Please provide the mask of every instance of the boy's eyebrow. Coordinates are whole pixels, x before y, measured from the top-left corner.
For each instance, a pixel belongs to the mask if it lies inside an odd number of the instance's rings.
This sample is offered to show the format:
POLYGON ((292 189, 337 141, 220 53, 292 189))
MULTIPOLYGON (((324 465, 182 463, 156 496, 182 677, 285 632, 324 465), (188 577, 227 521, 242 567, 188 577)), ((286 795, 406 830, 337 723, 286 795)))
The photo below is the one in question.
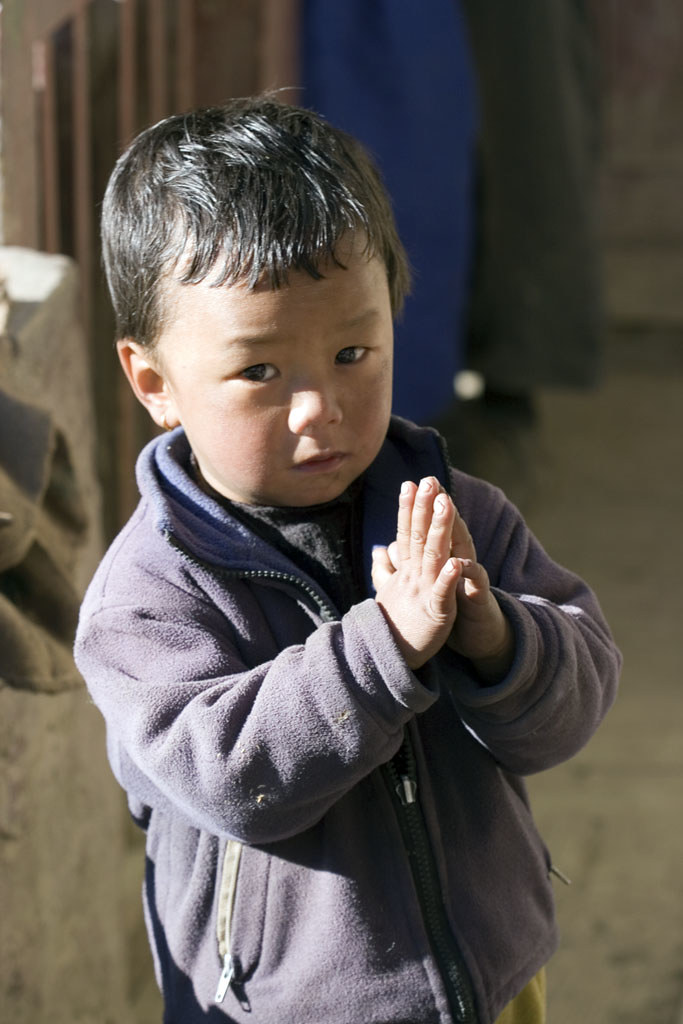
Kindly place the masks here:
POLYGON ((379 309, 372 307, 344 321, 339 325, 341 329, 345 330, 360 326, 361 326, 375 318, 379 315, 379 309))
MULTIPOLYGON (((356 315, 342 321, 337 325, 337 329, 341 331, 346 331, 363 326, 375 319, 379 316, 379 309, 372 307, 356 315)), ((231 344, 242 344, 247 345, 270 344, 279 340, 275 331, 272 334, 267 332, 250 334, 246 333, 237 335, 229 339, 231 344)))

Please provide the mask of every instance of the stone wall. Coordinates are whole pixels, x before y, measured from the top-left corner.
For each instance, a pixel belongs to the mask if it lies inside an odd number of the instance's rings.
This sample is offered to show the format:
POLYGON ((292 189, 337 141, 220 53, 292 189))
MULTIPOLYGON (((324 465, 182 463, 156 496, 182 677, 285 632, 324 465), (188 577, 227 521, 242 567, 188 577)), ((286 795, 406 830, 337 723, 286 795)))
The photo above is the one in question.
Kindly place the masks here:
POLYGON ((124 945, 126 932, 120 895, 126 855, 124 803, 106 762, 103 725, 70 659, 70 642, 80 597, 101 553, 99 490, 92 467, 94 434, 87 349, 77 318, 78 280, 74 264, 65 257, 0 247, 0 274, 6 293, 0 304, 0 1019, 8 1024, 125 1024, 130 1019, 124 945))

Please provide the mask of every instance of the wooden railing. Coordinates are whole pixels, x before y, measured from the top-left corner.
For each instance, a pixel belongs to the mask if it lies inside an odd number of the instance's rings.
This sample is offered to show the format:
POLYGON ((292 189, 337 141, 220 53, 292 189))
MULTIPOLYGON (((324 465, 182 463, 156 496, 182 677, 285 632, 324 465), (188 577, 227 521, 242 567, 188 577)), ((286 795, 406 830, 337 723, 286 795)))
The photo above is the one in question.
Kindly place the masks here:
POLYGON ((295 82, 296 0, 9 0, 2 7, 3 209, 3 242, 70 255, 78 262, 82 287, 82 318, 90 343, 92 377, 97 411, 99 468, 105 495, 105 531, 110 536, 128 514, 136 499, 132 468, 136 452, 150 435, 150 424, 132 398, 117 365, 113 344, 113 324, 99 259, 98 212, 106 182, 119 152, 140 129, 174 111, 295 82))

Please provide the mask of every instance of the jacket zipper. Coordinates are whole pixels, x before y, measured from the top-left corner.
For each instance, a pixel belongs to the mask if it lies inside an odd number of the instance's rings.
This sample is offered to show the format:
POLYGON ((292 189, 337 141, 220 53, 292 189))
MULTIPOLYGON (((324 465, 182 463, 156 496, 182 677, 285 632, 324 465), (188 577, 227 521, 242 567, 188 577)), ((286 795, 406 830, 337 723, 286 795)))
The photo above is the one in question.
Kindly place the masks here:
POLYGON ((228 840, 225 850, 218 903, 217 926, 218 949, 223 965, 214 999, 216 1003, 222 1003, 235 975, 235 964, 232 957, 231 944, 231 931, 235 894, 241 859, 242 844, 235 840, 228 840))
POLYGON ((322 596, 303 580, 293 574, 272 570, 219 570, 225 575, 235 578, 246 579, 266 579, 290 584, 308 596, 315 604, 324 622, 339 621, 340 615, 323 600, 322 596))
POLYGON ((467 972, 448 923, 443 906, 440 884, 421 808, 417 798, 418 786, 414 750, 409 736, 406 731, 403 745, 396 756, 382 767, 391 792, 415 884, 430 944, 440 972, 454 1019, 459 1024, 476 1024, 477 1018, 467 972))
POLYGON ((314 602, 323 622, 338 621, 341 616, 325 600, 322 595, 302 579, 294 574, 275 570, 265 570, 229 569, 197 557, 184 546, 176 537, 171 530, 163 530, 166 540, 174 547, 191 563, 211 573, 234 579, 257 579, 268 580, 290 584, 314 602))

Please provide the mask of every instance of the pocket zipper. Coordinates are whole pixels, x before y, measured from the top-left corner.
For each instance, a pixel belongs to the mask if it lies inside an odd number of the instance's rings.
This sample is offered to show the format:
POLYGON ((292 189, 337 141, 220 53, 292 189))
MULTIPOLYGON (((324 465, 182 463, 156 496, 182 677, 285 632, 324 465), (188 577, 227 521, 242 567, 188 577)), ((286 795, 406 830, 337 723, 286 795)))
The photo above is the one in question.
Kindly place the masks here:
POLYGON ((235 967, 231 951, 231 928, 235 894, 242 850, 242 844, 235 840, 228 840, 225 851, 218 902, 217 925, 218 950, 223 962, 223 966, 214 999, 216 1003, 222 1003, 234 977, 235 967))

